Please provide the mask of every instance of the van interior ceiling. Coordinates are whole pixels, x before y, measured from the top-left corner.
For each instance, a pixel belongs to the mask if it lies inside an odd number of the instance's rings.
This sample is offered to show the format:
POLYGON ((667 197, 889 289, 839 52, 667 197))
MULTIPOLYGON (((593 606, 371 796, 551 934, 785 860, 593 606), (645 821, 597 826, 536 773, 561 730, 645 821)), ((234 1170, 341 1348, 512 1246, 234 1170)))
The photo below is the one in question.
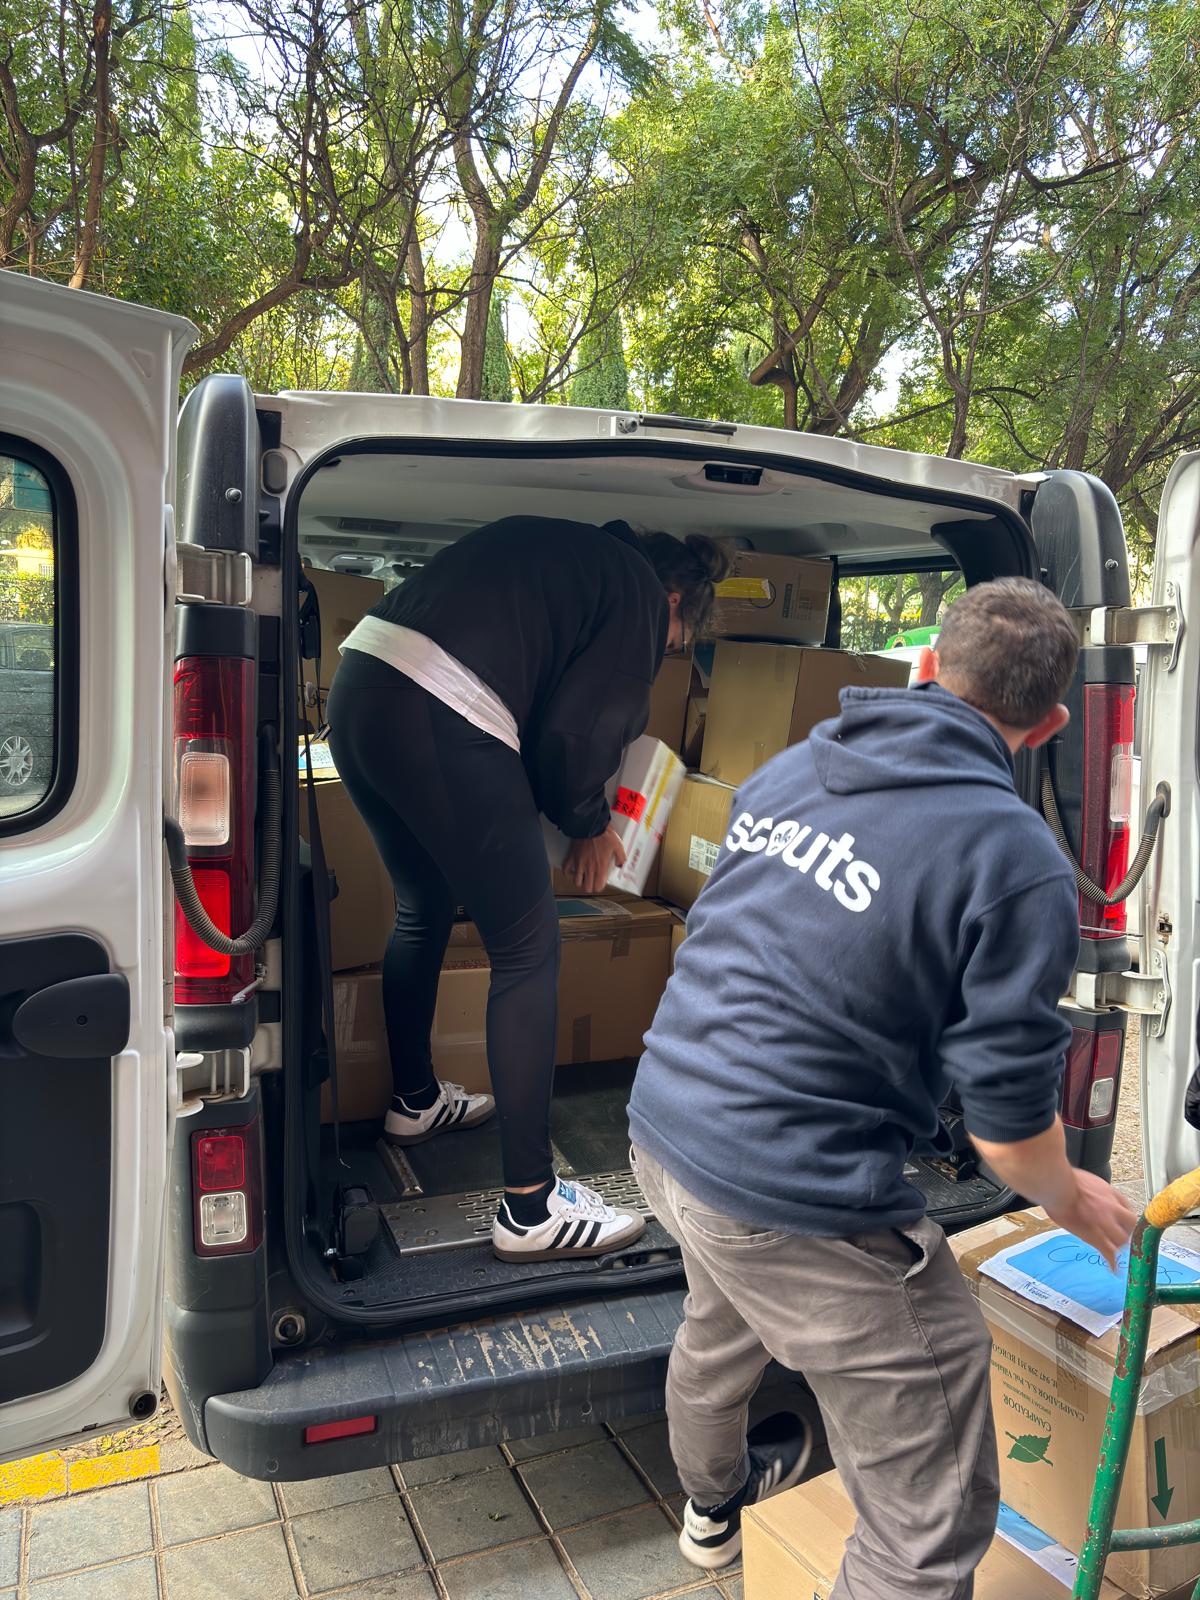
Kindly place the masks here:
POLYGON ((426 564, 440 549, 472 529, 509 515, 526 514, 597 523, 617 519, 678 534, 694 532, 736 540, 765 554, 832 555, 857 566, 911 557, 919 561, 948 550, 968 575, 977 548, 992 573, 1023 570, 1010 531, 989 511, 939 505, 914 497, 833 483, 795 470, 666 455, 515 458, 492 455, 439 455, 374 451, 334 455, 306 483, 298 513, 301 557, 315 566, 362 572, 370 561, 378 576, 426 564), (965 561, 956 546, 966 542, 965 561))
MULTIPOLYGON (((837 557, 841 570, 882 571, 957 565, 970 582, 1000 573, 1030 571, 1029 543, 1023 528, 987 507, 936 502, 905 491, 828 480, 808 471, 707 457, 697 448, 642 454, 585 447, 577 453, 476 452, 373 447, 334 455, 306 479, 296 514, 300 557, 309 567, 382 579, 388 588, 478 525, 522 513, 596 523, 617 519, 674 533, 702 532, 769 555, 837 557)), ((338 1296, 392 1324, 427 1318, 450 1302, 466 1308, 588 1291, 596 1276, 619 1267, 628 1286, 677 1269, 678 1253, 669 1236, 654 1221, 625 1259, 514 1265, 493 1259, 489 1227, 502 1180, 496 1125, 443 1137, 400 1154, 379 1140, 379 1123, 342 1117, 340 1174, 328 1119, 328 1096, 320 1130, 315 1090, 305 1114, 310 1196, 323 1216, 336 1182, 365 1185, 380 1204, 385 1225, 361 1263, 361 1276, 338 1289, 338 1296)), ((629 1169, 625 1111, 636 1060, 578 1062, 558 1069, 551 1124, 559 1173, 586 1181, 616 1204, 642 1204, 629 1169)), ((932 1152, 912 1169, 936 1216, 1003 1208, 1004 1195, 985 1175, 954 1173, 932 1152)), ((341 1063, 339 1081, 354 1067, 341 1063)))

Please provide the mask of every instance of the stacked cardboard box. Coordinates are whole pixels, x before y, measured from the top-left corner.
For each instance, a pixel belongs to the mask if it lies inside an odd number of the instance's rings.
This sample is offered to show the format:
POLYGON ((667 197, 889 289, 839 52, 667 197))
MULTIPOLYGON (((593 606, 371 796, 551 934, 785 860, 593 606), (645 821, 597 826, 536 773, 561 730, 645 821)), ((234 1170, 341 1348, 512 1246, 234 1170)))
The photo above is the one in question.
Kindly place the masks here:
MULTIPOLYGON (((639 1055, 671 967, 673 933, 679 922, 668 908, 643 900, 618 901, 612 898, 558 902, 562 946, 558 995, 559 1013, 555 1058, 560 1068, 592 1061, 618 1060, 639 1055)), ((477 1092, 490 1088, 486 1049, 486 1011, 491 968, 476 929, 468 922, 455 926, 442 970, 432 1034, 433 1063, 439 1075, 477 1092)), ((379 969, 336 975, 334 982, 335 1034, 338 1054, 340 1112, 344 1121, 383 1117, 392 1090, 379 969)), ((323 1102, 324 1119, 330 1117, 327 1088, 323 1102)))
MULTIPOLYGON (((337 895, 329 908, 333 968, 336 973, 380 962, 395 918, 395 902, 391 884, 370 834, 337 774, 327 744, 313 740, 310 745, 313 762, 318 819, 325 858, 337 885, 337 895)), ((308 794, 304 778, 306 765, 303 742, 299 754, 301 780, 299 819, 301 838, 309 840, 308 794)))
MULTIPOLYGON (((1001 1494, 1006 1503, 1070 1547, 1078 1549, 1086 1523, 1117 1354, 1118 1329, 1096 1338, 1066 1318, 981 1274, 981 1266, 1001 1249, 1048 1232, 1053 1226, 1042 1212, 1016 1213, 956 1235, 951 1246, 993 1335, 992 1400, 1001 1450, 1001 1494)), ((1152 1527, 1200 1518, 1200 1362, 1197 1351, 1200 1307, 1161 1307, 1154 1310, 1136 1422, 1115 1526, 1152 1527)), ((1189 1594, 1200 1570, 1200 1545, 1112 1555, 1106 1570, 1109 1578, 1137 1600, 1189 1594)))
POLYGON ((685 721, 684 745, 690 770, 672 812, 663 847, 658 888, 662 898, 689 909, 714 868, 724 842, 736 787, 773 756, 806 738, 817 723, 838 713, 840 690, 851 685, 900 687, 907 683, 907 664, 821 647, 827 628, 833 568, 828 561, 740 552, 729 578, 718 588, 711 633, 716 639, 709 675, 694 671, 685 721))
MULTIPOLYGON (((829 1473, 743 1511, 745 1600, 829 1600, 855 1520, 853 1508, 837 1473, 829 1473)), ((974 1600, 1069 1600, 1071 1581, 1071 1553, 1029 1525, 1002 1515, 1000 1532, 975 1576, 974 1600)), ((1101 1591, 1102 1600, 1124 1600, 1122 1592, 1106 1581, 1101 1591)))
POLYGON ((316 705, 318 686, 321 702, 327 695, 340 661, 339 647, 357 623, 384 595, 384 585, 381 580, 306 566, 304 573, 316 589, 321 621, 321 661, 304 661, 303 666, 304 689, 301 712, 316 705))

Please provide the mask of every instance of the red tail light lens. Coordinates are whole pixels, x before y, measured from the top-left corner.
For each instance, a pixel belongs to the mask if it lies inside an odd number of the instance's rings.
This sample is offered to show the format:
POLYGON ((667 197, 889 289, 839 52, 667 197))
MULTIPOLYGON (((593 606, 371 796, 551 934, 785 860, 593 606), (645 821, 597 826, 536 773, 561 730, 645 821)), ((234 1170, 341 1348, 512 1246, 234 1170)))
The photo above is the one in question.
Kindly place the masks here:
MULTIPOLYGON (((255 664, 242 658, 191 656, 176 662, 174 685, 174 748, 178 813, 187 840, 188 856, 198 893, 213 922, 224 931, 238 933, 252 921, 254 906, 255 664)), ((229 1004, 253 980, 253 955, 230 958, 211 950, 192 931, 176 906, 176 1003, 183 1005, 229 1004)))
POLYGON ((1076 1128, 1089 1129, 1110 1123, 1115 1116, 1125 1033, 1121 1030, 1097 1031, 1075 1027, 1072 1031, 1064 1078, 1061 1115, 1064 1123, 1076 1128))
POLYGON ((194 1247, 197 1254, 205 1257, 252 1252, 262 1240, 262 1204, 257 1122, 238 1127, 197 1131, 192 1134, 192 1163, 194 1223, 194 1247))
MULTIPOLYGON (((1127 873, 1130 853, 1135 690, 1132 685, 1087 685, 1084 690, 1084 759, 1080 864, 1093 882, 1111 894, 1127 873)), ((1127 930, 1126 904, 1106 908, 1080 895, 1080 924, 1083 937, 1095 940, 1123 938, 1127 930)))

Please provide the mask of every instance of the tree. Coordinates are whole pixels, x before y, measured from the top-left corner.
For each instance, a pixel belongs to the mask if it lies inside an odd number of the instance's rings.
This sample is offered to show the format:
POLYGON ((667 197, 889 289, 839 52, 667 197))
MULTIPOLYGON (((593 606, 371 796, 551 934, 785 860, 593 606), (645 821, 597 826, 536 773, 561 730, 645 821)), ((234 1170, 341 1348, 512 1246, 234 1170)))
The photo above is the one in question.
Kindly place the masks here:
POLYGON ((629 408, 628 374, 623 345, 623 335, 619 311, 614 311, 611 317, 588 332, 580 342, 578 364, 569 395, 573 406, 623 410, 629 408))
POLYGON ((513 397, 511 368, 507 348, 502 304, 494 298, 489 311, 481 386, 480 398, 486 401, 511 402, 513 397))

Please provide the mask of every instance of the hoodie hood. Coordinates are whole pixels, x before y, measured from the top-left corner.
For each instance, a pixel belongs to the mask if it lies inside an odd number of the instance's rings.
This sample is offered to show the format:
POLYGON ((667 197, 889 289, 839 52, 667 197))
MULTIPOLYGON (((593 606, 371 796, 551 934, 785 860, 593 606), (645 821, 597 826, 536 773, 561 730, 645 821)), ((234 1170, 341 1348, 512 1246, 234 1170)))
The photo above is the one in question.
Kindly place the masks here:
POLYGON ((999 733, 981 713, 934 682, 906 689, 848 688, 841 691, 841 716, 816 726, 809 738, 817 778, 828 792, 846 795, 886 789, 900 789, 968 782, 1013 789, 1013 758, 999 733))

